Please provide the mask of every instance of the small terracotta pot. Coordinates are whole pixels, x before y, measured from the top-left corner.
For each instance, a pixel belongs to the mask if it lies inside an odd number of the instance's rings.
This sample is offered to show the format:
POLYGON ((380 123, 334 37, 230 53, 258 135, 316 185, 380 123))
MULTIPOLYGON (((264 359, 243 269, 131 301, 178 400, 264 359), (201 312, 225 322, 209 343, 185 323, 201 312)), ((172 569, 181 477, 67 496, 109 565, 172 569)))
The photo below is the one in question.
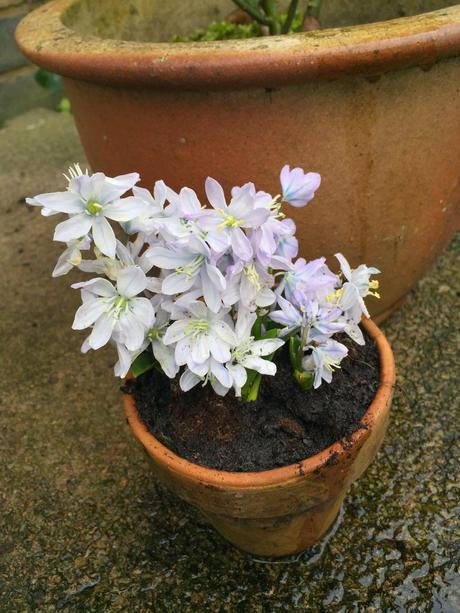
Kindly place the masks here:
POLYGON ((327 0, 321 9, 321 31, 290 35, 206 43, 167 43, 173 33, 181 34, 227 16, 235 6, 230 0, 96 0, 55 0, 46 4, 23 19, 16 34, 19 47, 32 62, 63 75, 81 140, 92 168, 112 175, 137 170, 147 188, 159 177, 174 189, 187 185, 202 195, 206 175, 216 177, 226 189, 250 181, 275 195, 279 190, 278 172, 285 163, 320 172, 324 181, 311 207, 289 211, 296 223, 301 255, 310 259, 320 254, 329 257, 342 249, 353 266, 363 262, 381 269, 381 300, 368 305, 378 322, 400 303, 459 227, 460 99, 457 91, 460 72, 460 5, 447 7, 449 0, 365 0, 327 0), (402 10, 410 16, 388 21, 402 10), (415 15, 422 8, 436 11, 415 15))
POLYGON ((133 396, 125 394, 124 407, 131 429, 150 457, 155 474, 161 482, 180 497, 198 508, 217 530, 229 541, 241 549, 257 555, 275 557, 295 554, 314 544, 326 533, 336 517, 349 486, 363 473, 374 457, 383 439, 388 420, 395 379, 395 365, 392 351, 384 335, 372 321, 362 322, 378 348, 380 360, 380 385, 372 402, 362 420, 366 427, 355 432, 349 440, 338 441, 320 453, 301 462, 280 468, 257 472, 230 472, 210 469, 190 462, 178 456, 163 445, 148 431, 138 415, 133 396))

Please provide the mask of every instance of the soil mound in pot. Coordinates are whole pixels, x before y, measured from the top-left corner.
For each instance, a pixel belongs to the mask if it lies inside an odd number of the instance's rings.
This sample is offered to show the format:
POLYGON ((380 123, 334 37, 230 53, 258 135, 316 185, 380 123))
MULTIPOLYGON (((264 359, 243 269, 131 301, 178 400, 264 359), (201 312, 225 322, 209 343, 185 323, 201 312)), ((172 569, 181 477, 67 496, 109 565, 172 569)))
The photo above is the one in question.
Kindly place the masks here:
POLYGON ((230 471, 261 471, 296 463, 321 451, 333 443, 363 427, 360 422, 371 402, 379 385, 379 360, 377 348, 366 335, 366 345, 361 347, 346 338, 339 339, 349 347, 349 355, 343 360, 341 369, 336 371, 331 384, 322 384, 318 390, 302 391, 293 378, 287 351, 281 353, 277 362, 278 368, 276 376, 263 378, 258 400, 247 404, 237 400, 231 390, 225 398, 218 397, 209 385, 204 388, 198 386, 186 393, 181 392, 176 381, 171 381, 154 369, 137 378, 133 392, 139 416, 153 435, 176 454, 192 462, 216 469, 230 471))

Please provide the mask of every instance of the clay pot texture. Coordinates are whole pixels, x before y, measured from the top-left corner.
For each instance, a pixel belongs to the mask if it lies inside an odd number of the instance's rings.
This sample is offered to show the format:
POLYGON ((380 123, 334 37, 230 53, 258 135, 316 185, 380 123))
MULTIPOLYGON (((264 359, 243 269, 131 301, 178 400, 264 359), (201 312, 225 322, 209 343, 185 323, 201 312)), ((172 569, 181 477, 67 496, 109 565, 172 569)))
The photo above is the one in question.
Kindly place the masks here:
POLYGON ((388 421, 395 380, 395 369, 392 351, 384 335, 372 321, 362 323, 378 347, 380 362, 380 385, 372 402, 362 420, 365 427, 355 432, 350 439, 337 442, 318 454, 296 464, 259 472, 229 472, 210 469, 185 460, 168 449, 151 434, 140 419, 132 395, 124 395, 124 406, 130 427, 150 458, 156 477, 167 487, 188 502, 199 508, 212 525, 228 540, 241 549, 257 555, 275 557, 298 553, 318 542, 334 522, 348 488, 364 471, 373 459, 382 442, 388 421))
POLYGON ((342 251, 354 267, 362 262, 381 268, 381 300, 371 305, 371 312, 379 322, 396 306, 432 263, 459 226, 460 110, 460 4, 438 0, 366 0, 323 0, 322 30, 292 35, 210 43, 168 43, 172 35, 185 33, 229 14, 235 8, 230 0, 97 0, 53 0, 27 16, 16 31, 20 48, 32 62, 63 75, 81 139, 92 168, 112 175, 137 170, 148 188, 160 177, 175 190, 187 184, 201 195, 207 174, 221 181, 226 189, 249 180, 276 195, 279 191, 278 172, 285 163, 320 172, 324 180, 315 201, 306 208, 289 211, 297 223, 301 254, 309 259, 342 251))

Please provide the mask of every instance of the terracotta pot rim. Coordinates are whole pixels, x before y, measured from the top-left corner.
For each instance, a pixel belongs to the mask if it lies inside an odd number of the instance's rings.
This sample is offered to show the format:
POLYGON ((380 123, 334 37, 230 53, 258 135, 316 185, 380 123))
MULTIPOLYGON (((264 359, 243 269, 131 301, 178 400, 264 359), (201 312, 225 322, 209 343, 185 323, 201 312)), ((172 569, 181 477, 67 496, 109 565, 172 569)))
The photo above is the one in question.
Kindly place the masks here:
POLYGON ((33 62, 66 77, 117 85, 140 85, 166 89, 183 88, 193 89, 212 88, 272 87, 303 82, 312 79, 330 79, 353 74, 373 76, 392 70, 413 66, 429 67, 443 58, 460 54, 460 4, 444 9, 388 21, 281 36, 240 40, 197 43, 152 43, 100 38, 92 35, 84 36, 63 24, 62 17, 77 0, 53 0, 29 14, 19 25, 16 32, 16 40, 23 53, 33 62))
POLYGON ((272 486, 284 482, 301 478, 325 466, 333 453, 338 463, 349 453, 352 447, 361 446, 368 437, 374 424, 391 399, 395 382, 395 366, 393 352, 383 332, 370 320, 363 320, 363 325, 377 346, 380 360, 380 384, 374 398, 362 420, 367 427, 354 432, 343 447, 344 439, 333 444, 317 454, 297 463, 274 469, 254 472, 238 472, 222 471, 205 467, 191 462, 179 456, 167 448, 150 433, 138 415, 133 396, 129 394, 124 394, 124 408, 130 426, 135 436, 158 463, 190 480, 196 480, 212 486, 229 487, 257 487, 272 486))

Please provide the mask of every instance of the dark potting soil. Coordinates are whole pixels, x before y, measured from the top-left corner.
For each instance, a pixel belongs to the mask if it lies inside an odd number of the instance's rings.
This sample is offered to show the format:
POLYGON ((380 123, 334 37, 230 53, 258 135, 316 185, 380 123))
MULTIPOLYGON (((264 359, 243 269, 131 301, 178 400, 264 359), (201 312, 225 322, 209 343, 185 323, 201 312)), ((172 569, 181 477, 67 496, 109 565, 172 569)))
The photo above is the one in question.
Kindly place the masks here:
POLYGON ((244 403, 235 398, 232 389, 224 398, 217 396, 209 385, 205 387, 198 386, 186 393, 181 392, 177 381, 171 381, 154 369, 140 376, 132 389, 140 417, 152 434, 173 452, 190 461, 212 468, 230 471, 259 471, 296 463, 321 451, 333 443, 363 427, 360 421, 370 404, 379 385, 379 357, 375 344, 366 335, 366 345, 360 346, 345 338, 339 339, 349 347, 349 353, 333 376, 331 384, 324 383, 316 390, 303 391, 293 378, 287 351, 281 352, 277 361, 277 375, 263 377, 258 399, 254 402, 244 403))

